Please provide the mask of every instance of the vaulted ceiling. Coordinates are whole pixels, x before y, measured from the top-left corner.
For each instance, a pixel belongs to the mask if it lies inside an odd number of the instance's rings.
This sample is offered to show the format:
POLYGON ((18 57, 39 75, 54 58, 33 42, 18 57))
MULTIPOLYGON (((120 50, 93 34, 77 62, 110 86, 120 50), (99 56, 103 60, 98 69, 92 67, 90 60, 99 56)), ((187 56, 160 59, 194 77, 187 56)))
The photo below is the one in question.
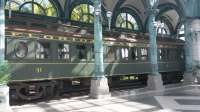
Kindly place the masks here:
MULTIPOLYGON (((102 0, 102 5, 104 14, 103 17, 104 20, 107 20, 106 15, 106 11, 111 11, 112 13, 112 23, 111 27, 115 25, 116 19, 120 13, 131 13, 134 17, 139 25, 140 26, 139 30, 145 32, 147 31, 147 27, 148 13, 147 14, 148 9, 146 5, 146 0, 102 0)), ((185 11, 183 10, 187 8, 183 8, 184 4, 189 3, 184 1, 187 1, 185 0, 159 0, 158 7, 159 11, 156 17, 157 21, 160 21, 166 24, 168 28, 172 34, 175 34, 177 30, 180 26, 185 16, 185 11)), ((72 11, 77 5, 84 4, 88 4, 93 5, 93 0, 36 0, 34 1, 46 7, 48 5, 43 5, 49 1, 54 2, 58 10, 56 10, 60 13, 58 14, 61 19, 62 17, 62 20, 68 20, 72 19, 70 18, 72 11)), ((27 7, 29 5, 24 6, 24 4, 22 4, 23 8, 20 5, 19 9, 21 10, 23 9, 23 12, 33 12, 35 11, 30 11, 28 10, 32 10, 27 7)), ((17 4, 17 2, 22 2, 30 3, 30 0, 15 0, 17 4)), ((39 12, 39 14, 42 14, 46 12, 44 10, 43 12, 39 12)), ((45 9, 50 11, 49 8, 53 8, 49 6, 50 7, 45 9)), ((77 11, 82 9, 78 9, 77 8, 76 12, 79 12, 77 11)), ((51 16, 55 16, 50 13, 49 13, 51 16)), ((127 14, 125 18, 128 18, 127 14)), ((192 6, 194 5, 193 3, 192 6)))
MULTIPOLYGON (((165 22, 168 23, 171 30, 175 31, 181 22, 182 20, 184 15, 183 6, 182 0, 160 0, 158 5, 159 11, 158 16, 157 14, 157 19, 164 19, 165 22)), ((103 7, 104 7, 106 11, 110 11, 114 13, 113 14, 115 14, 115 12, 121 9, 122 8, 128 8, 134 11, 139 17, 142 22, 143 27, 145 28, 146 26, 148 16, 146 12, 147 11, 147 7, 145 5, 145 1, 147 0, 102 0, 103 7)), ((69 11, 69 8, 74 3, 92 3, 93 0, 58 0, 62 8, 63 12, 69 11)), ((71 12, 67 12, 69 13, 71 12)))

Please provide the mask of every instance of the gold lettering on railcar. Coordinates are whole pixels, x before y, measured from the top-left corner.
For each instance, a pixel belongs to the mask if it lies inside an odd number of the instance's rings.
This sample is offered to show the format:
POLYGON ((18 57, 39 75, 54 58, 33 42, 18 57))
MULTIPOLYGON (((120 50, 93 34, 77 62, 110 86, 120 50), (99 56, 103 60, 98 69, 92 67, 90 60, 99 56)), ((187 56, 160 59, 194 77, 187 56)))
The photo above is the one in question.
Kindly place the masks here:
POLYGON ((33 34, 29 33, 28 36, 29 38, 33 38, 33 34))
POLYGON ((6 36, 12 36, 14 34, 11 32, 6 32, 6 34, 5 32, 6 36))
POLYGON ((58 40, 63 40, 63 37, 59 37, 58 40))
POLYGON ((44 72, 43 71, 42 67, 38 67, 34 70, 38 73, 44 72))
POLYGON ((67 38, 63 38, 64 41, 67 41, 67 38))
POLYGON ((14 32, 12 32, 12 36, 16 36, 16 33, 14 32))

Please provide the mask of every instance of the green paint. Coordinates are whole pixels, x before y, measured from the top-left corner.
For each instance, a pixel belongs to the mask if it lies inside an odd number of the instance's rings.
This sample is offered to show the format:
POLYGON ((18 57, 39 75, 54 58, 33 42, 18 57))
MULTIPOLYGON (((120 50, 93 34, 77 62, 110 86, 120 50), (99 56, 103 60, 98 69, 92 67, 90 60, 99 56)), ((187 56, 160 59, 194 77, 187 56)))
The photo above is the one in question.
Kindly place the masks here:
MULTIPOLYGON (((90 77, 95 74, 94 73, 94 69, 95 65, 94 63, 78 63, 70 64, 66 63, 60 64, 38 64, 24 63, 26 64, 21 63, 18 63, 14 64, 10 64, 12 73, 11 81, 21 80, 28 81, 36 79, 42 79, 44 80, 50 78, 56 79, 73 78, 90 77), (37 71, 38 68, 42 68, 41 72, 39 69, 39 74, 37 71)), ((121 75, 134 74, 142 75, 143 74, 151 74, 150 64, 148 63, 142 63, 136 62, 128 63, 124 63, 121 61, 118 63, 104 63, 105 70, 104 73, 105 76, 121 75)), ((182 71, 183 73, 184 67, 184 63, 180 61, 175 61, 173 62, 165 62, 159 63, 159 71, 162 72, 167 72, 182 71)))
POLYGON ((153 75, 159 75, 158 68, 157 52, 157 44, 156 40, 157 36, 157 29, 154 24, 155 23, 155 19, 157 11, 157 6, 158 0, 148 0, 149 2, 148 1, 149 11, 149 17, 148 24, 149 24, 148 26, 150 38, 150 54, 151 70, 152 68, 151 73, 153 75))
POLYGON ((189 23, 190 25, 190 20, 188 19, 184 22, 185 26, 184 29, 185 27, 185 37, 186 35, 185 42, 185 71, 189 73, 192 72, 193 64, 192 49, 192 34, 190 32, 190 28, 189 30, 190 26, 189 23))
POLYGON ((95 77, 99 78, 104 77, 104 72, 103 57, 103 42, 102 37, 103 39, 102 32, 102 27, 101 12, 101 0, 95 0, 94 3, 95 10, 94 17, 94 38, 95 42, 94 40, 95 56, 95 77), (98 10, 99 14, 96 13, 98 10))

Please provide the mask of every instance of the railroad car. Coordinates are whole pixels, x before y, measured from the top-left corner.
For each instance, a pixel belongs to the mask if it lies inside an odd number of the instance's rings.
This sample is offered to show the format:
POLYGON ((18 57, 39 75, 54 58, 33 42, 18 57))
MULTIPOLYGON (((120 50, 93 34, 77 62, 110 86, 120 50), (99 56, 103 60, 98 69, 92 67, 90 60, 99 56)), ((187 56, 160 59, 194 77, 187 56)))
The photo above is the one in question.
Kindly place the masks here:
MULTIPOLYGON (((42 98, 46 98, 51 96, 58 95, 72 91, 78 92, 80 90, 87 91, 90 86, 90 80, 94 75, 94 57, 95 59, 94 48, 93 31, 87 29, 70 26, 65 26, 59 25, 51 28, 33 21, 30 22, 25 25, 11 24, 6 24, 6 58, 12 67, 11 68, 12 79, 9 84, 11 91, 11 99, 15 99, 32 100, 42 98)), ((112 88, 127 86, 145 86, 147 81, 147 76, 151 71, 150 66, 151 68, 149 57, 149 39, 148 35, 142 34, 127 33, 107 32, 105 30, 103 38, 105 75, 109 80, 109 86, 112 88)), ((165 84, 177 82, 180 82, 182 78, 182 74, 184 70, 184 41, 181 40, 158 36, 157 40, 158 48, 158 57, 159 71, 162 75, 165 84)))

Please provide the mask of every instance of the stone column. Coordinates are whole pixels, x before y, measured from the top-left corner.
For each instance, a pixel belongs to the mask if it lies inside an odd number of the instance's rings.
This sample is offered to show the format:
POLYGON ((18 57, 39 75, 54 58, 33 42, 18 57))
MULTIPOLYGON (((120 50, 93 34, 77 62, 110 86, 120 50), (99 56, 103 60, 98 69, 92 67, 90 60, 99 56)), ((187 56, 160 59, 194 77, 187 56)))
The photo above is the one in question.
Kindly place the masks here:
POLYGON ((94 16, 94 38, 95 56, 95 72, 94 76, 91 80, 90 96, 93 98, 101 98, 105 97, 110 96, 108 84, 108 81, 104 74, 104 68, 103 55, 103 51, 102 28, 101 11, 101 0, 94 0, 94 5, 95 9, 94 16))
POLYGON ((199 45, 197 44, 198 42, 198 34, 200 28, 199 23, 199 19, 194 19, 198 17, 200 17, 199 9, 200 5, 200 1, 198 0, 183 0, 183 4, 185 16, 185 41, 186 39, 185 46, 185 65, 184 82, 186 84, 190 84, 194 83, 194 78, 195 74, 198 74, 194 71, 197 71, 197 67, 195 63, 196 63, 200 60, 197 58, 199 54, 197 49, 199 45), (195 40, 195 37, 197 41, 193 41, 195 40))
MULTIPOLYGON (((195 79, 196 78, 199 85, 200 83, 200 29, 194 29, 196 30, 192 32, 192 38, 193 36, 192 41, 193 39, 192 44, 193 42, 192 47, 193 61, 193 66, 194 70, 193 68, 193 73, 192 77, 195 79)), ((200 25, 200 20, 197 21, 199 22, 193 25, 200 25)))
POLYGON ((4 0, 0 0, 0 63, 4 62, 5 58, 5 19, 4 4, 4 0))
POLYGON ((185 68, 184 79, 184 83, 187 84, 192 84, 194 82, 193 71, 193 63, 192 48, 192 40, 191 25, 191 19, 185 19, 184 23, 185 27, 185 68))
POLYGON ((186 50, 185 48, 186 56, 186 71, 184 77, 186 85, 187 84, 192 84, 194 83, 194 79, 197 78, 198 83, 200 83, 200 19, 187 19, 186 25, 186 50))
MULTIPOLYGON (((6 63, 5 58, 5 17, 4 4, 5 0, 0 0, 0 65, 2 65, 6 63)), ((9 87, 6 85, 1 85, 0 83, 0 112, 11 112, 11 110, 9 102, 9 87)))
POLYGON ((157 8, 158 0, 148 0, 148 4, 149 8, 148 12, 149 14, 148 26, 150 39, 150 58, 151 70, 151 74, 148 75, 148 80, 147 85, 148 83, 148 88, 156 90, 163 90, 164 88, 162 78, 158 71, 158 67, 157 54, 157 28, 155 18, 158 11, 157 8))

